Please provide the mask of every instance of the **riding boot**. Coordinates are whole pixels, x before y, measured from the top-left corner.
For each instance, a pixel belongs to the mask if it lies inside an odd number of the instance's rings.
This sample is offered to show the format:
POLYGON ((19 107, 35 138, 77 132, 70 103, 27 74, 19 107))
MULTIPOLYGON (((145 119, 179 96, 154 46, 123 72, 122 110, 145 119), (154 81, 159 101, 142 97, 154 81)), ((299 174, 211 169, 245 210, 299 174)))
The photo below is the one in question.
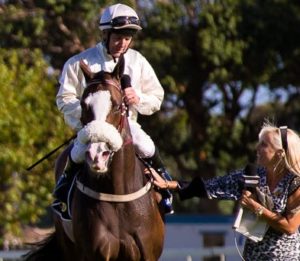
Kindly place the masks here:
MULTIPOLYGON (((144 158, 144 159, 150 166, 156 170, 158 174, 160 174, 162 178, 168 181, 171 181, 172 179, 169 173, 166 169, 162 161, 157 148, 155 148, 155 152, 154 155, 150 158, 144 158)), ((165 211, 165 213, 173 214, 174 212, 172 204, 173 198, 172 194, 169 190, 165 189, 159 191, 162 196, 162 200, 161 203, 165 211)))
POLYGON ((79 171, 81 164, 78 164, 73 161, 70 156, 69 156, 67 165, 64 171, 64 172, 59 178, 56 184, 53 194, 54 197, 61 202, 66 203, 67 203, 67 201, 68 193, 74 177, 77 172, 79 171))

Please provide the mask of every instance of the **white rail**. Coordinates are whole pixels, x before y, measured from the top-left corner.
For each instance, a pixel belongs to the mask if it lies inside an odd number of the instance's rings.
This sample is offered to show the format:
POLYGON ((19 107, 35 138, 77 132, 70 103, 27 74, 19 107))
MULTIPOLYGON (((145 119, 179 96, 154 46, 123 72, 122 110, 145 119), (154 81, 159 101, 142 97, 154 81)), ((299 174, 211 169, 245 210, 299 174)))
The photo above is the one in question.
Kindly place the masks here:
MULTIPOLYGON (((179 258, 183 261, 186 261, 199 260, 199 258, 216 256, 220 256, 220 260, 225 260, 226 255, 227 256, 236 255, 237 251, 238 250, 234 247, 211 247, 207 248, 197 248, 199 249, 191 248, 184 248, 176 249, 168 248, 164 250, 162 255, 160 259, 160 261, 169 260, 173 260, 174 257, 179 258)), ((25 250, 15 250, 10 251, 0 251, 0 261, 12 260, 16 260, 20 259, 23 254, 27 253, 27 251, 25 250)))
POLYGON ((0 251, 0 261, 11 260, 16 260, 20 259, 23 254, 27 253, 27 250, 11 250, 9 251, 0 251))

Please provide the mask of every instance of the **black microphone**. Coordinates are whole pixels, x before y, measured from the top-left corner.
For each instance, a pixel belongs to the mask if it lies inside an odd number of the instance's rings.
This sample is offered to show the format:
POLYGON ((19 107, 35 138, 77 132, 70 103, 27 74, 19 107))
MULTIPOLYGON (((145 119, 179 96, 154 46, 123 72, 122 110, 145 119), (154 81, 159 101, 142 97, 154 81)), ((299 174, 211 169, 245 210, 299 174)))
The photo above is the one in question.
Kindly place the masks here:
MULTIPOLYGON (((245 167, 244 172, 243 178, 244 180, 244 188, 248 190, 252 193, 254 193, 255 192, 255 188, 258 186, 259 182, 259 177, 257 174, 257 166, 254 164, 250 163, 245 167)), ((239 206, 237 213, 236 218, 234 222, 233 227, 234 229, 239 228, 243 213, 243 207, 241 206, 239 206)))
POLYGON ((125 74, 121 77, 121 86, 122 90, 127 89, 125 88, 131 87, 131 77, 129 75, 125 74))
POLYGON ((257 166, 254 164, 250 163, 244 168, 245 174, 243 175, 244 181, 244 185, 245 189, 246 189, 252 192, 252 193, 255 192, 255 188, 258 186, 259 182, 259 177, 257 174, 257 166))

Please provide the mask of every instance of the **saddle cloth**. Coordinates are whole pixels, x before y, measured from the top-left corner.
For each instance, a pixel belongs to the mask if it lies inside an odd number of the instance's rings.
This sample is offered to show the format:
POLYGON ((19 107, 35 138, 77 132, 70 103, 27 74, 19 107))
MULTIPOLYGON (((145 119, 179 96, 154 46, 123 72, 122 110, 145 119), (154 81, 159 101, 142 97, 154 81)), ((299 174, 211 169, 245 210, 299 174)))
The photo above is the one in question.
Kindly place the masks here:
POLYGON ((73 194, 76 183, 77 175, 74 175, 74 176, 71 183, 70 181, 70 187, 67 189, 66 194, 66 198, 65 202, 62 201, 58 199, 55 199, 51 206, 54 212, 63 220, 65 220, 70 221, 72 218, 71 210, 71 206, 73 198, 73 194))

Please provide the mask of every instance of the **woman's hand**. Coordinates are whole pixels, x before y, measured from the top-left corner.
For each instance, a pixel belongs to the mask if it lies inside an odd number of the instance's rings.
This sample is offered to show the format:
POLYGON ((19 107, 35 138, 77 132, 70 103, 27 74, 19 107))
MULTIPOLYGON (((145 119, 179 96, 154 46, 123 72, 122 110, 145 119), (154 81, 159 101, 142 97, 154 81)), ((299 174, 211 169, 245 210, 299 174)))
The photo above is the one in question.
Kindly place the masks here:
POLYGON ((154 186, 155 184, 158 188, 163 189, 168 189, 168 185, 169 187, 168 181, 167 181, 160 176, 154 169, 151 169, 151 172, 154 179, 154 186))
MULTIPOLYGON (((151 172, 152 176, 154 179, 153 184, 154 182, 154 185, 161 189, 169 189, 174 190, 178 189, 178 182, 173 180, 174 181, 168 181, 164 179, 152 168, 151 167, 151 172)), ((149 170, 146 170, 146 173, 149 174, 149 170)))
POLYGON ((241 205, 242 206, 247 208, 254 212, 256 212, 256 209, 260 207, 261 205, 255 200, 257 200, 255 194, 252 193, 248 190, 243 190, 241 198, 239 202, 241 205))

